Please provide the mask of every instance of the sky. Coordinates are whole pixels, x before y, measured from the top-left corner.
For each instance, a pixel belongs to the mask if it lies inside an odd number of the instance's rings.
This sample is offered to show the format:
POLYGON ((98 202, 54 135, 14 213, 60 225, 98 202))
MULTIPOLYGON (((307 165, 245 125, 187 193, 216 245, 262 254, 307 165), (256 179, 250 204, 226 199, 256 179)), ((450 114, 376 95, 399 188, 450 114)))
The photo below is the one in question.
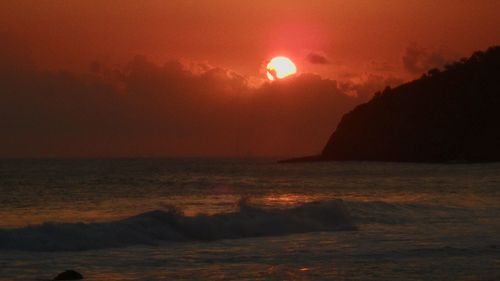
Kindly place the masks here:
POLYGON ((269 1, 189 0, 179 1, 85 0, 65 1, 1 1, 0 4, 0 153, 1 157, 197 156, 297 156, 319 153, 343 115, 358 104, 368 101, 375 92, 419 77, 423 72, 500 43, 500 1, 425 0, 415 1, 384 0, 332 1, 308 0, 269 1), (294 77, 272 83, 266 80, 265 64, 276 55, 287 56, 295 62, 298 72, 294 77))

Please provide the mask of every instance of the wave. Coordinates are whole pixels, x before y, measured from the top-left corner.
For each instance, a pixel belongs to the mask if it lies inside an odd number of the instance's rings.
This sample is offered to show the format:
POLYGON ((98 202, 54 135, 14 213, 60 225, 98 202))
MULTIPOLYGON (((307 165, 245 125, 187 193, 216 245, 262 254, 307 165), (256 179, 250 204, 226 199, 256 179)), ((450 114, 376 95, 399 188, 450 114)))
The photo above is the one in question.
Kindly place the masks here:
POLYGON ((136 245, 155 245, 161 242, 211 241, 222 239, 233 239, 250 237, 275 236, 318 231, 356 230, 349 213, 342 200, 337 200, 307 203, 293 208, 283 209, 268 209, 250 205, 247 200, 242 200, 239 205, 239 210, 235 212, 209 215, 186 216, 175 208, 152 211, 118 221, 95 223, 46 223, 39 225, 10 229, 0 229, 0 250, 45 251, 75 251, 129 246, 136 245))

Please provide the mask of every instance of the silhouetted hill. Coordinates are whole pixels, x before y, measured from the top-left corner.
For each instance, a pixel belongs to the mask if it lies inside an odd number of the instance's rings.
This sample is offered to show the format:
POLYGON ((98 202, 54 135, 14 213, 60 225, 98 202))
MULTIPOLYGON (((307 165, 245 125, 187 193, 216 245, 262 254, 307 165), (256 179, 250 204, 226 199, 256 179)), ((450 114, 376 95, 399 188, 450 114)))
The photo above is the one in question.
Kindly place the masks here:
POLYGON ((500 46, 490 48, 485 52, 476 52, 471 57, 445 66, 444 70, 432 69, 417 80, 404 84, 393 89, 387 88, 382 92, 376 93, 370 101, 357 107, 350 112, 344 115, 336 130, 330 138, 321 155, 305 158, 304 161, 352 160, 418 162, 447 162, 462 161, 473 162, 500 161, 500 46))

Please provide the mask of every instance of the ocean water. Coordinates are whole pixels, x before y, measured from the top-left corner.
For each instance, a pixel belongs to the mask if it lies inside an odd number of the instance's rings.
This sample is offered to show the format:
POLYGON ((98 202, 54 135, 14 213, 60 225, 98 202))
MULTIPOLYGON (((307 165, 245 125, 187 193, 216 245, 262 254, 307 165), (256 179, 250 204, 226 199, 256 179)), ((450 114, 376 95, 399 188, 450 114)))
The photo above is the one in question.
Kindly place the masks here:
POLYGON ((86 280, 500 280, 500 163, 478 164, 415 164, 347 162, 288 164, 276 164, 276 159, 142 159, 0 160, 0 280, 48 280, 67 268, 82 272, 86 280))

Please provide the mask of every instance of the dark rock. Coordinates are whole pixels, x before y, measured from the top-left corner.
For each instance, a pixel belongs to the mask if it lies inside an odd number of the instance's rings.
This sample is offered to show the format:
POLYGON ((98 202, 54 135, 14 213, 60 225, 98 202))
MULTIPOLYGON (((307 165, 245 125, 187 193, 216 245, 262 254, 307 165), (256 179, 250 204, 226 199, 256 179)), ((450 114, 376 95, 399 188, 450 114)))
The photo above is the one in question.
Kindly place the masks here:
POLYGON ((67 270, 57 275, 53 280, 79 280, 83 279, 83 275, 73 270, 67 270))
POLYGON ((469 58, 448 65, 441 71, 432 70, 417 80, 399 86, 393 89, 387 87, 383 92, 375 94, 369 102, 358 106, 344 116, 319 156, 292 160, 291 162, 316 161, 385 161, 408 162, 433 162, 452 163, 500 161, 500 131, 498 127, 500 123, 500 45, 483 52, 476 52, 469 58))

